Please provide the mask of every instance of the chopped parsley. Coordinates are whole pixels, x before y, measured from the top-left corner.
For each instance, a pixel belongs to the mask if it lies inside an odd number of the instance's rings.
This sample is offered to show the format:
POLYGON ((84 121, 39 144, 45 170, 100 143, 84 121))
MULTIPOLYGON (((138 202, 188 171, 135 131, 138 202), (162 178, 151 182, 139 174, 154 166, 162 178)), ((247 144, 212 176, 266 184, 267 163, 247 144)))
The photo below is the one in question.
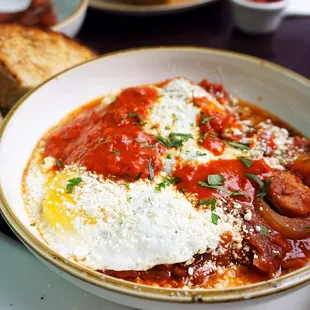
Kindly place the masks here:
POLYGON ((148 166, 149 176, 149 180, 153 181, 154 179, 154 168, 151 162, 150 158, 148 158, 148 166))
POLYGON ((249 146, 248 145, 232 142, 227 142, 227 144, 237 149, 244 150, 249 150, 249 146))
POLYGON ((167 138, 162 137, 164 136, 158 135, 157 137, 157 141, 161 142, 163 144, 168 148, 170 148, 175 147, 175 148, 183 146, 184 142, 188 141, 188 140, 193 138, 192 134, 180 133, 170 133, 169 137, 167 138))
POLYGON ((169 154, 165 157, 168 159, 171 159, 172 158, 171 154, 169 154))
POLYGON ((240 191, 231 191, 222 186, 224 182, 224 177, 220 174, 212 174, 214 175, 209 175, 207 179, 207 182, 198 181, 198 184, 204 187, 218 190, 230 195, 238 196, 238 195, 242 196, 246 196, 244 192, 240 191))
POLYGON ((128 113, 128 115, 127 113, 128 117, 135 119, 137 120, 133 123, 136 125, 139 126, 143 126, 147 123, 142 121, 142 116, 140 114, 132 113, 128 113))
POLYGON ((134 141, 140 144, 141 144, 141 146, 148 148, 154 148, 155 146, 156 145, 149 144, 144 141, 141 140, 137 138, 135 138, 134 141))
POLYGON ((115 150, 111 150, 111 154, 112 153, 115 155, 119 155, 120 153, 120 152, 115 150))
POLYGON ((142 120, 142 116, 140 114, 132 113, 128 113, 128 115, 127 113, 128 117, 133 118, 139 118, 137 119, 142 120))
POLYGON ((142 172, 139 172, 135 178, 134 180, 136 181, 140 179, 142 175, 142 172))
POLYGON ((68 180, 69 183, 66 185, 66 189, 67 193, 72 193, 73 191, 74 186, 75 186, 81 183, 82 181, 83 180, 79 177, 71 179, 68 180))
POLYGON ((199 200, 199 204, 202 205, 210 205, 211 215, 211 220, 213 224, 218 225, 218 215, 213 212, 215 210, 216 206, 216 200, 214 197, 213 199, 201 200, 199 200))
POLYGON ((218 225, 218 215, 214 213, 212 213, 211 216, 212 223, 215 225, 218 225))
POLYGON ((262 189, 264 185, 264 182, 259 179, 255 174, 250 173, 246 173, 245 176, 249 179, 253 179, 251 180, 255 181, 262 189))
POLYGON ((199 200, 199 205, 207 205, 211 204, 212 200, 213 199, 207 199, 205 200, 199 200))
POLYGON ((252 167, 252 161, 248 159, 245 157, 238 157, 239 160, 248 168, 252 167))
POLYGON ((260 228, 260 232, 263 236, 268 237, 269 236, 268 232, 268 228, 260 224, 259 226, 260 228))
POLYGON ((64 166, 62 159, 60 159, 56 158, 55 161, 56 165, 60 168, 63 168, 64 166))
POLYGON ((261 190, 259 194, 257 195, 261 198, 265 197, 267 194, 269 190, 272 183, 272 179, 270 178, 268 178, 267 182, 264 183, 264 182, 260 180, 257 176, 251 173, 248 173, 244 175, 249 179, 251 179, 253 180, 260 186, 261 190))
POLYGON ((215 116, 206 116, 204 115, 200 121, 200 125, 206 124, 207 123, 211 120, 217 117, 215 116))
POLYGON ((272 183, 272 179, 270 178, 269 177, 266 183, 265 182, 263 187, 262 190, 259 195, 261 198, 266 196, 269 190, 272 183))
POLYGON ((98 141, 99 144, 103 142, 103 138, 99 138, 98 141))
POLYGON ((207 154, 208 153, 203 153, 199 151, 197 151, 196 154, 196 156, 206 156, 207 154))
POLYGON ((34 223, 31 223, 30 226, 33 227, 37 224, 34 223))
POLYGON ((162 182, 157 185, 155 189, 158 191, 162 191, 160 190, 167 187, 166 186, 174 185, 180 183, 181 181, 181 179, 179 178, 175 178, 163 177, 162 180, 162 182))

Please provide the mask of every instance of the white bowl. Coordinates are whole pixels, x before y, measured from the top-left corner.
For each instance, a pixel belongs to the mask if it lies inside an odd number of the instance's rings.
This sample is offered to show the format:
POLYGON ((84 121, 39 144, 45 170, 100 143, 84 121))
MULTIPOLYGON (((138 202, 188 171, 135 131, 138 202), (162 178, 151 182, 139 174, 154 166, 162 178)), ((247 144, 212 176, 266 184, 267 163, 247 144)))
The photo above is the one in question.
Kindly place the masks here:
POLYGON ((50 28, 53 30, 62 33, 70 37, 76 36, 82 26, 85 19, 86 14, 89 0, 52 0, 55 10, 55 12, 59 22, 55 25, 50 28))
POLYGON ((198 48, 155 48, 128 51, 106 55, 102 57, 77 66, 47 81, 23 97, 15 106, 6 118, 0 132, 0 198, 2 214, 13 230, 26 246, 43 262, 62 276, 78 286, 92 293, 115 302, 143 309, 202 309, 259 310, 262 304, 281 297, 287 289, 292 293, 299 287, 307 285, 310 279, 310 269, 309 265, 282 277, 265 282, 238 288, 206 290, 187 290, 159 288, 135 284, 103 275, 68 261, 49 249, 30 222, 24 207, 20 185, 24 168, 39 138, 52 126, 74 109, 114 89, 158 81, 183 75, 196 82, 205 77, 214 82, 223 82, 227 89, 236 96, 264 107, 290 123, 305 134, 310 136, 310 111, 309 107, 310 89, 310 81, 288 70, 256 58, 228 52, 198 48), (263 297, 256 301, 255 297, 263 297))
POLYGON ((260 3, 254 2, 250 0, 231 0, 232 4, 233 19, 236 27, 245 32, 251 34, 268 34, 273 32, 277 30, 285 14, 285 9, 288 4, 288 0, 282 0, 277 2, 265 3, 260 3))

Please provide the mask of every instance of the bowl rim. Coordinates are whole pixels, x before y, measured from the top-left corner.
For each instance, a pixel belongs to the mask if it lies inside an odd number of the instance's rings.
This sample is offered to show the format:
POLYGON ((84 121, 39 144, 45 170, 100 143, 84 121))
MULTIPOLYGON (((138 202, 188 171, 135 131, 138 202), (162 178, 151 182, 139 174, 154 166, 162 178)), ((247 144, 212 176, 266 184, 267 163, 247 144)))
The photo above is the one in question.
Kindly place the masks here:
POLYGON ((66 26, 73 21, 81 14, 82 14, 85 9, 87 9, 89 1, 90 0, 80 0, 80 2, 76 9, 68 16, 64 19, 58 23, 50 27, 50 29, 57 32, 61 30, 62 28, 66 26))
MULTIPOLYGON (((10 207, 3 192, 1 181, 0 184, 0 212, 9 226, 21 241, 32 251, 41 258, 59 269, 63 272, 68 274, 91 285, 116 293, 120 293, 132 297, 136 297, 156 301, 184 303, 196 302, 217 303, 246 300, 267 296, 277 293, 299 286, 304 285, 310 282, 310 264, 304 267, 281 277, 257 283, 233 288, 223 289, 179 289, 155 287, 130 282, 104 275, 64 258, 52 250, 42 241, 33 236, 27 228, 21 222, 10 207)), ((189 46, 158 47, 136 48, 108 53, 99 57, 74 66, 48 79, 24 95, 15 105, 7 115, 0 129, 0 142, 7 126, 17 110, 23 105, 32 94, 54 79, 67 72, 73 70, 78 67, 86 65, 91 62, 99 61, 120 55, 140 53, 151 51, 168 52, 184 52, 193 53, 216 54, 244 61, 255 65, 262 66, 289 77, 302 84, 306 87, 310 89, 310 80, 288 69, 256 57, 245 55, 240 53, 200 47, 189 46)))
POLYGON ((109 12, 117 13, 134 14, 143 14, 148 15, 173 12, 175 13, 179 11, 182 11, 187 9, 194 8, 218 1, 219 0, 197 0, 193 3, 189 0, 183 3, 175 4, 145 4, 141 5, 126 3, 122 3, 120 0, 119 3, 110 3, 109 1, 93 0, 89 0, 90 4, 89 6, 93 8, 98 9, 109 12))
POLYGON ((288 4, 288 0, 280 0, 276 2, 262 3, 256 2, 249 0, 231 0, 231 1, 240 6, 247 7, 247 8, 261 10, 266 11, 270 11, 279 10, 285 8, 288 4))

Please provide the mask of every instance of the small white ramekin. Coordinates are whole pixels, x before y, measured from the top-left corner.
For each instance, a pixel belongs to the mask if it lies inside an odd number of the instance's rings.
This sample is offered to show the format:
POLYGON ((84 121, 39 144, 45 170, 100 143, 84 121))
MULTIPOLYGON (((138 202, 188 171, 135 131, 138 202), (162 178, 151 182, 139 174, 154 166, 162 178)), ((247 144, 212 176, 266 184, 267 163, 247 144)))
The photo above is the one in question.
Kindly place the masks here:
POLYGON ((236 27, 242 31, 251 34, 268 34, 274 32, 279 26, 285 14, 285 10, 288 4, 288 0, 283 0, 275 2, 267 3, 259 3, 249 0, 231 0, 232 4, 233 19, 236 27))

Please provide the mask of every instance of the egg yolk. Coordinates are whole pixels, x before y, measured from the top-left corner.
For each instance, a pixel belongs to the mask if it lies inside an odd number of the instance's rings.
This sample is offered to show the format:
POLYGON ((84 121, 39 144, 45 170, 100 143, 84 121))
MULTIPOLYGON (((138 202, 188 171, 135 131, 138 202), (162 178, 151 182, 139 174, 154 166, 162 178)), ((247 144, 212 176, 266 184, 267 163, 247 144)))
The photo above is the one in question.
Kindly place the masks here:
POLYGON ((78 210, 76 201, 74 197, 75 188, 78 186, 83 186, 82 183, 78 184, 73 187, 72 193, 68 193, 66 188, 69 183, 69 180, 79 177, 76 172, 62 171, 51 180, 47 180, 47 188, 45 198, 42 203, 43 212, 46 219, 50 225, 56 228, 60 227, 67 231, 74 231, 74 227, 73 222, 76 217, 81 217, 84 221, 85 224, 96 224, 96 219, 88 215, 86 211, 80 208, 78 210))

